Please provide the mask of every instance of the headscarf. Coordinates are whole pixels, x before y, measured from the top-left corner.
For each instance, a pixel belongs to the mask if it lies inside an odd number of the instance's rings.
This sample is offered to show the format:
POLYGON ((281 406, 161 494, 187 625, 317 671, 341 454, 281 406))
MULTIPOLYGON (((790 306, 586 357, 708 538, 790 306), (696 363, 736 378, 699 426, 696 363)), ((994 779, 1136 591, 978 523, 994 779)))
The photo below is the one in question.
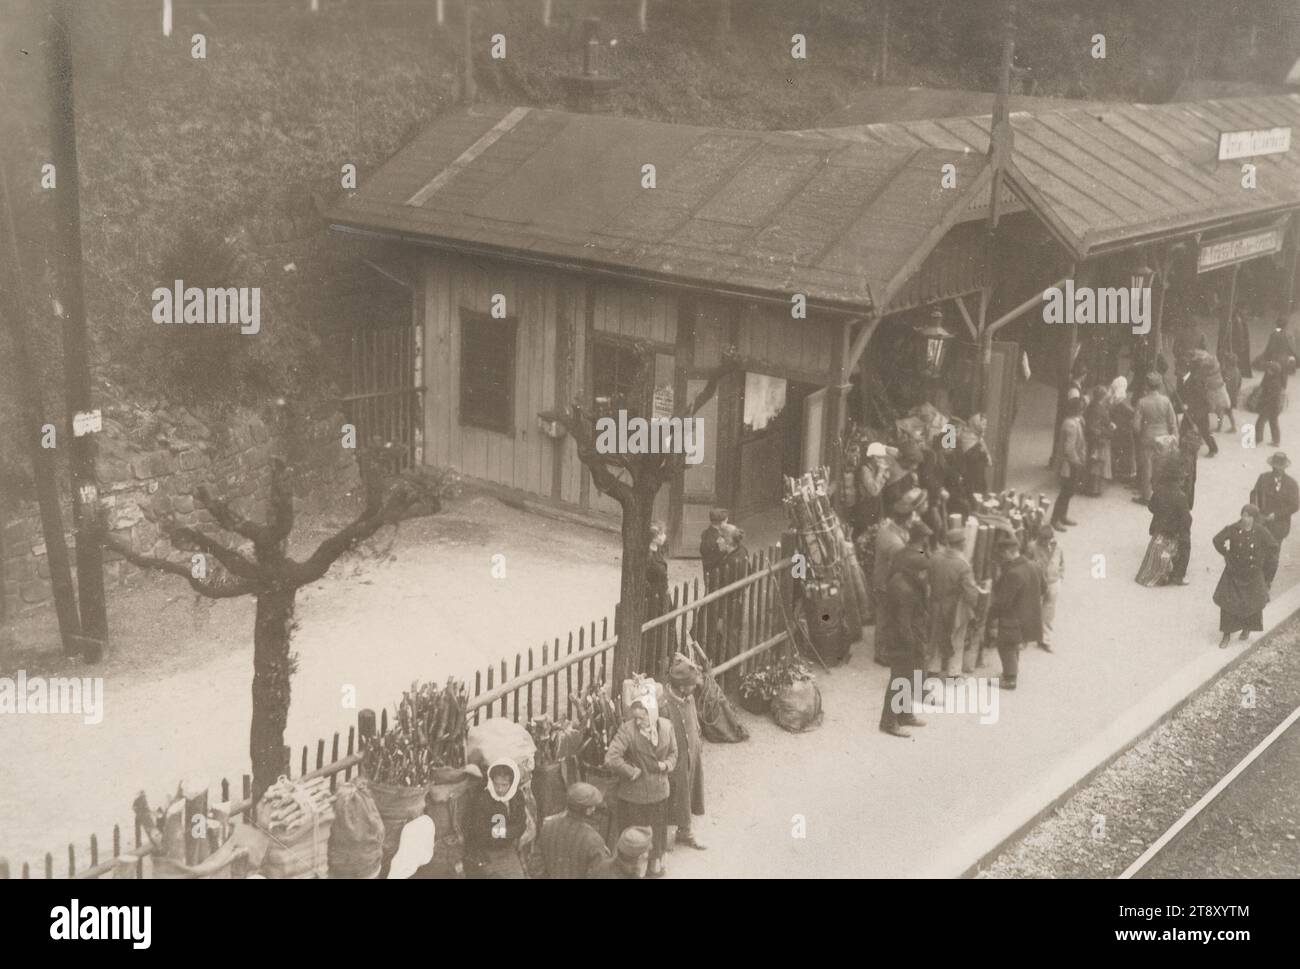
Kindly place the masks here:
POLYGON ((1112 381, 1109 391, 1109 400, 1113 403, 1126 399, 1128 391, 1127 379, 1122 376, 1118 376, 1112 381))
POLYGON ((487 772, 487 789, 489 796, 503 804, 507 804, 516 794, 520 781, 519 770, 516 764, 508 758, 500 758, 491 764, 487 772), (492 782, 491 773, 499 767, 507 768, 511 772, 512 780, 506 795, 498 795, 492 782))
POLYGON ((658 732, 658 711, 657 700, 652 690, 636 698, 634 703, 640 703, 646 710, 649 715, 648 726, 644 727, 638 726, 638 731, 657 747, 659 741, 658 732))

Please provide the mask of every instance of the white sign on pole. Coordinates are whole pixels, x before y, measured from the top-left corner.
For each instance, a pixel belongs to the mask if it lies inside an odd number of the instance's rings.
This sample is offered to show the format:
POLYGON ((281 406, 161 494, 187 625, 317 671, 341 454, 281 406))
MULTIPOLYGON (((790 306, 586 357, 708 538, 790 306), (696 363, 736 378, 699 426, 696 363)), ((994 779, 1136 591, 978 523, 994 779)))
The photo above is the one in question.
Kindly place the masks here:
POLYGON ((1241 158, 1288 152, 1290 149, 1291 127, 1275 127, 1266 129, 1221 132, 1219 137, 1218 160, 1223 161, 1241 158))
POLYGON ((87 434, 100 432, 102 428, 102 416, 99 408, 88 412, 78 412, 74 414, 73 425, 74 437, 80 437, 87 434))

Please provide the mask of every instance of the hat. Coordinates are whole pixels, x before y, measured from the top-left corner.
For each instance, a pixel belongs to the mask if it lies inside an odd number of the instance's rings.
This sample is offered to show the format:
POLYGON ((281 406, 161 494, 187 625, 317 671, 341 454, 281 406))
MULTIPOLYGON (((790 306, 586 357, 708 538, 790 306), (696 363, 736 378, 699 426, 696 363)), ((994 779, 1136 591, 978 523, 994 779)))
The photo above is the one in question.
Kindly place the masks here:
POLYGON ((1250 502, 1242 507, 1241 514, 1245 515, 1249 514, 1253 518, 1258 519, 1261 513, 1259 508, 1250 502))
POLYGON ((1146 387, 1153 389, 1158 389, 1163 385, 1159 374, 1151 372, 1146 375, 1146 387))
POLYGON ((629 860, 637 859, 649 851, 652 841, 652 835, 651 828, 635 826, 625 829, 619 837, 616 846, 616 850, 619 856, 629 860))
POLYGON ((918 520, 911 523, 909 527, 909 543, 914 543, 926 541, 933 534, 933 530, 923 521, 918 520))
POLYGON ((1283 451, 1277 451, 1269 457, 1268 462, 1270 465, 1284 467, 1289 466, 1290 462, 1288 456, 1283 451))
POLYGON ((883 442, 872 442, 867 446, 866 457, 884 457, 888 455, 888 448, 883 442))
POLYGON ((679 656, 673 663, 669 670, 669 678, 674 686, 693 686, 700 682, 701 673, 698 667, 684 657, 679 656))
POLYGON ((1020 541, 1014 535, 999 529, 995 542, 996 549, 1010 548, 1021 549, 1020 541))
POLYGON ((576 782, 567 789, 567 806, 572 809, 583 810, 588 808, 599 807, 603 802, 603 796, 598 788, 593 785, 583 782, 576 782))
POLYGON ((945 533, 945 540, 948 545, 953 546, 964 544, 966 537, 966 530, 961 526, 956 528, 949 528, 945 533))

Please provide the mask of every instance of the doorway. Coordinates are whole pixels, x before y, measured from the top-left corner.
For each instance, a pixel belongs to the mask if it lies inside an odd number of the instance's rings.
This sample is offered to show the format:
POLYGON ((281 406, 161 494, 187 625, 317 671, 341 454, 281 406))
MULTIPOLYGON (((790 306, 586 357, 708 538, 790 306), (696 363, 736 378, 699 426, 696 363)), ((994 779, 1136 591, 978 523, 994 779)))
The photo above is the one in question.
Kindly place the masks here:
POLYGON ((799 474, 802 469, 802 432, 804 399, 817 390, 816 386, 758 372, 747 372, 744 376, 740 414, 735 509, 736 517, 742 517, 780 507, 784 491, 783 478, 799 474))

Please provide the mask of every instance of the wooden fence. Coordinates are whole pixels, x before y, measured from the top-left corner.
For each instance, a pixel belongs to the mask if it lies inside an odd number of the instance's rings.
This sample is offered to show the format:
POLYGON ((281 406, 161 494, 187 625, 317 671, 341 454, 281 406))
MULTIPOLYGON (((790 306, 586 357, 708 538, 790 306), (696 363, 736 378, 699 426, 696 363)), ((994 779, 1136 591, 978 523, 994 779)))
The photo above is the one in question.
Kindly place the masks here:
MULTIPOLYGON (((672 609, 643 623, 643 673, 662 679, 676 650, 690 651, 689 635, 706 654, 714 675, 724 677, 724 685, 733 684, 766 651, 786 642, 791 603, 791 559, 775 547, 749 557, 744 567, 721 575, 727 584, 702 595, 699 579, 684 583, 671 591, 672 609)), ((617 636, 611 636, 608 617, 571 632, 562 646, 560 638, 514 657, 513 670, 506 659, 476 675, 467 713, 473 724, 494 716, 526 721, 540 715, 567 716, 569 705, 591 682, 605 679, 617 636)), ((323 739, 302 748, 298 763, 293 765, 289 748, 285 748, 284 774, 294 780, 327 777, 334 792, 340 775, 348 781, 361 761, 364 740, 388 731, 388 711, 362 710, 345 738, 335 731, 329 744, 323 739)), ((153 846, 145 841, 137 823, 132 845, 124 847, 121 826, 114 825, 109 856, 102 859, 97 835, 89 837, 88 866, 79 870, 76 846, 68 844, 66 878, 108 877, 121 864, 134 862, 136 878, 147 878, 153 846)), ((251 809, 251 775, 243 774, 238 793, 227 778, 220 780, 220 799, 211 809, 233 820, 251 809)), ((47 852, 43 864, 43 877, 55 878, 55 857, 47 852)), ((7 863, 0 858, 0 879, 11 877, 7 863)), ((28 863, 22 864, 21 878, 33 877, 28 863)), ((189 815, 184 817, 184 830, 191 830, 189 815)))

